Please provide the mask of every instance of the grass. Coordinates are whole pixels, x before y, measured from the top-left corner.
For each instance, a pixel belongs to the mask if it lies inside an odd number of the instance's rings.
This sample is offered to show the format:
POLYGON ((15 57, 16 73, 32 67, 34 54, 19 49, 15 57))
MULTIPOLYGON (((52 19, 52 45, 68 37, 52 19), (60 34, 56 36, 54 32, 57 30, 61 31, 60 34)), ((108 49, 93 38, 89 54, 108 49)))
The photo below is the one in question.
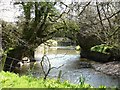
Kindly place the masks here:
POLYGON ((91 88, 93 87, 87 84, 72 84, 67 81, 61 82, 58 80, 52 79, 48 79, 44 81, 42 78, 37 78, 30 76, 20 76, 14 73, 6 72, 2 71, 1 73, 0 71, 0 85, 1 85, 0 87, 3 88, 91 88))
MULTIPOLYGON (((85 87, 85 90, 93 90, 90 88, 95 88, 93 87, 88 84, 83 83, 85 82, 80 81, 80 84, 72 84, 67 81, 61 82, 58 80, 53 79, 49 79, 43 80, 43 78, 37 78, 30 76, 19 76, 18 74, 7 72, 2 71, 1 73, 0 71, 0 89, 5 88, 50 88, 54 89, 59 88, 76 88, 75 90, 77 90, 77 88, 82 88, 81 90, 84 90, 85 87)), ((108 89, 105 88, 107 87, 103 86, 98 87, 101 89, 99 90, 117 90, 116 88, 108 89)))

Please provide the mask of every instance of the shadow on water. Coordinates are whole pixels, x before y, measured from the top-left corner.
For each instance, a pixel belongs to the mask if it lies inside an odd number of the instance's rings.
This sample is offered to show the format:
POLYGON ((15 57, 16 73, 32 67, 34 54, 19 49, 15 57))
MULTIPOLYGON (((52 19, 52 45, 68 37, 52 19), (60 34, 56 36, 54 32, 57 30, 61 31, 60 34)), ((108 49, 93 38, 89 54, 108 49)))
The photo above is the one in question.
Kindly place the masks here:
MULTIPOLYGON (((79 83, 79 79, 81 75, 84 77, 85 77, 85 82, 95 87, 97 87, 101 85, 104 85, 108 87, 120 87, 120 78, 116 78, 102 73, 94 70, 88 63, 88 61, 81 60, 80 57, 79 52, 78 52, 73 49, 68 49, 68 46, 67 48, 63 47, 61 50, 59 46, 58 50, 57 48, 53 48, 49 49, 47 55, 49 59, 52 66, 53 67, 60 67, 58 66, 65 65, 58 69, 52 69, 49 75, 50 78, 57 78, 58 75, 60 70, 62 70, 62 75, 61 79, 62 81, 67 80, 71 82, 72 83, 77 83, 75 84, 79 83)), ((36 65, 38 65, 35 68, 35 72, 37 73, 33 74, 38 77, 40 76, 40 70, 41 72, 39 60, 41 59, 41 53, 37 52, 35 57, 38 61, 36 65)))

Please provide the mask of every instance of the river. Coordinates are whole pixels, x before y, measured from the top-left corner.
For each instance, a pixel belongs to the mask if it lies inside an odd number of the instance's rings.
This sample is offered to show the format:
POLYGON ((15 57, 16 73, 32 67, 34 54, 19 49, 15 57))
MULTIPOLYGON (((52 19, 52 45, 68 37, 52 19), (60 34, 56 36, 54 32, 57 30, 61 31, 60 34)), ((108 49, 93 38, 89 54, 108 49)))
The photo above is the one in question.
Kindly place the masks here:
MULTIPOLYGON (((92 68, 88 67, 87 68, 82 65, 81 66, 81 62, 88 62, 90 61, 85 61, 81 59, 80 58, 79 52, 73 49, 75 48, 71 47, 52 47, 54 48, 50 48, 47 52, 49 53, 46 54, 50 62, 51 66, 51 67, 55 67, 57 68, 53 68, 50 72, 48 76, 50 77, 48 78, 57 78, 60 71, 62 71, 62 72, 61 76, 62 75, 60 79, 62 81, 67 80, 72 83, 78 84, 79 83, 79 79, 82 75, 83 78, 85 78, 85 83, 89 84, 95 87, 97 87, 101 85, 104 85, 108 87, 120 87, 120 78, 116 78, 112 76, 107 75, 100 72, 96 71, 92 68)), ((41 72, 40 62, 42 54, 39 52, 42 52, 38 49, 35 55, 36 60, 38 60, 34 69, 34 75, 38 77, 42 76, 41 75, 41 73, 40 70, 41 72)), ((45 63, 46 66, 44 66, 45 71, 47 71, 48 67, 47 60, 45 63)))

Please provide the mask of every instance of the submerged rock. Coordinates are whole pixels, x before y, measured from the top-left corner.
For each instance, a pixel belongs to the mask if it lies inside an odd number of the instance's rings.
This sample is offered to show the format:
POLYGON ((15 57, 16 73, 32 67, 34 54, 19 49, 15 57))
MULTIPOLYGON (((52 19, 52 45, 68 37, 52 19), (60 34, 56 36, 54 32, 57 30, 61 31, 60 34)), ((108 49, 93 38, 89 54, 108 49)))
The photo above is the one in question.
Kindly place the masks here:
POLYGON ((93 66, 88 62, 80 62, 79 64, 79 68, 91 68, 93 66))

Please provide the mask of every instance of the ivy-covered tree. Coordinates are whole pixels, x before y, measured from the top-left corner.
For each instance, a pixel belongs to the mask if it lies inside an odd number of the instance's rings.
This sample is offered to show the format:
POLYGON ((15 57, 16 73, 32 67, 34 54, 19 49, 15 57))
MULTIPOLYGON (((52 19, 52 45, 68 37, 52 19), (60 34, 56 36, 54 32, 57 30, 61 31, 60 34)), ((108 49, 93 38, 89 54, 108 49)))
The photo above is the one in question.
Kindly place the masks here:
MULTIPOLYGON (((15 46, 9 45, 15 49, 12 50, 8 52, 7 57, 4 68, 5 71, 13 71, 15 66, 16 66, 17 62, 19 62, 24 57, 29 57, 31 61, 34 60, 34 52, 35 48, 37 48, 40 44, 53 37, 57 30, 54 26, 54 25, 60 17, 58 12, 55 7, 56 3, 57 2, 17 2, 16 1, 15 6, 16 4, 21 6, 21 8, 23 11, 22 18, 23 16, 22 22, 20 19, 17 24, 18 24, 14 30, 13 32, 13 28, 11 33, 8 30, 9 35, 7 36, 13 35, 14 39, 12 40, 17 40, 17 43, 11 43, 11 40, 10 38, 8 41, 10 40, 10 42, 4 43, 3 47, 4 49, 6 48, 8 44, 12 44, 15 46), (10 34, 12 33, 14 33, 14 34, 10 34), (11 64, 11 68, 10 66, 11 64)), ((7 39, 11 37, 5 38, 7 33, 5 32, 4 31, 3 42, 7 39)), ((5 28, 3 23, 2 29, 3 32, 5 28)))

